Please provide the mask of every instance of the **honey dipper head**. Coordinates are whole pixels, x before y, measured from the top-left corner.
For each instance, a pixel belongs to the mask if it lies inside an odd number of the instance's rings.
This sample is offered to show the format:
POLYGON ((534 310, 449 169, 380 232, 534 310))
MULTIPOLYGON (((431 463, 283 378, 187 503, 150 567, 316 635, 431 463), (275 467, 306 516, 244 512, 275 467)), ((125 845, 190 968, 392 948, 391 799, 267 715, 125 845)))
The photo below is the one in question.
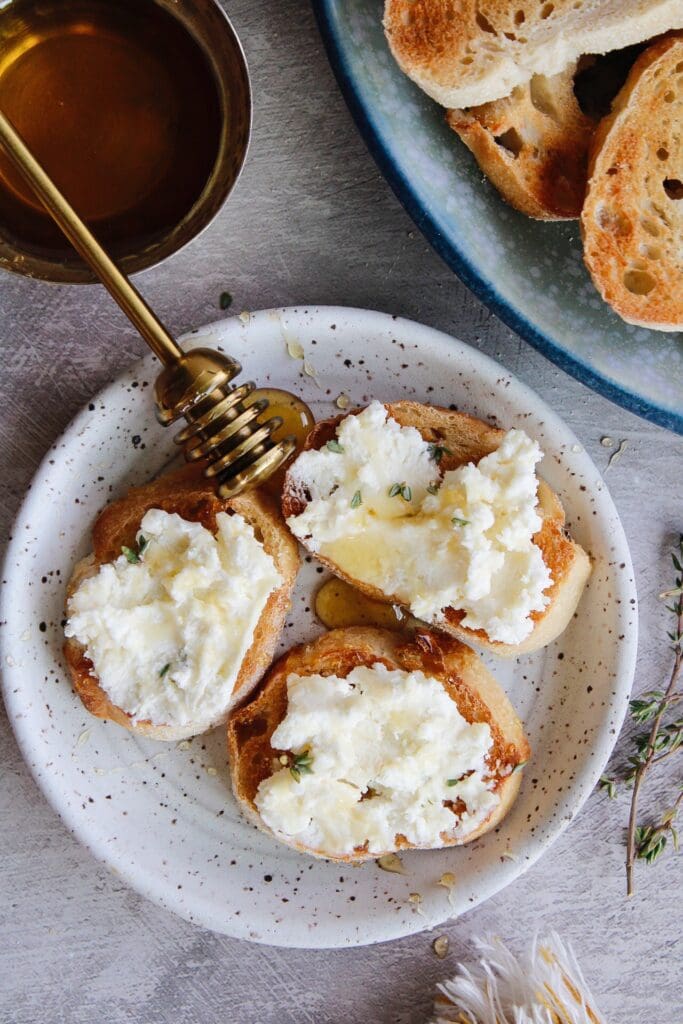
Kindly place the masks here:
POLYGON ((283 422, 278 416, 262 421, 262 415, 269 405, 265 399, 247 401, 256 386, 252 381, 233 388, 230 381, 241 371, 241 365, 229 356, 209 349, 199 348, 183 354, 181 359, 165 367, 155 384, 156 414, 160 423, 167 425, 184 416, 187 424, 176 436, 175 441, 183 446, 187 461, 207 460, 206 476, 215 479, 218 494, 224 498, 230 498, 268 478, 294 451, 296 444, 294 437, 289 436, 275 442, 271 437, 283 422))

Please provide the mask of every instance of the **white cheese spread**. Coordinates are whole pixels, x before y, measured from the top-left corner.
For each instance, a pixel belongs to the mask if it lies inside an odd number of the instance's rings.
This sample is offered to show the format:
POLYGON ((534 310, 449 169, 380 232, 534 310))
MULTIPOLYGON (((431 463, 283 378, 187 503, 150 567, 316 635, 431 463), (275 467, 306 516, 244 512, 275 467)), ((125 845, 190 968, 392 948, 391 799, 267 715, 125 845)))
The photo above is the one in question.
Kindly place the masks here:
POLYGON ((218 719, 227 707, 242 661, 252 642, 254 630, 271 592, 283 582, 272 559, 255 536, 252 527, 238 514, 218 513, 216 536, 202 525, 154 508, 145 513, 138 536, 138 552, 123 553, 115 562, 102 565, 95 575, 83 581, 69 601, 66 635, 77 639, 85 648, 95 674, 111 701, 131 715, 134 721, 148 720, 157 725, 183 726, 218 719))
POLYGON ((536 465, 543 456, 538 444, 520 430, 507 431, 498 449, 480 460, 440 474, 439 461, 444 452, 423 440, 416 428, 400 426, 377 401, 360 413, 341 420, 335 439, 320 450, 301 453, 289 473, 294 491, 308 502, 300 515, 288 518, 289 529, 312 550, 331 560, 347 575, 375 587, 410 607, 415 616, 437 625, 449 607, 465 612, 463 626, 484 631, 491 640, 514 644, 522 642, 533 630, 532 613, 544 610, 552 577, 533 538, 543 522, 538 510, 536 465))
POLYGON ((438 681, 418 671, 389 670, 381 664, 354 668, 346 678, 289 675, 287 714, 270 739, 273 749, 291 751, 293 760, 261 783, 254 801, 263 819, 272 830, 310 848, 337 855, 346 855, 367 842, 370 853, 394 850, 397 833, 416 845, 441 846, 442 835, 463 839, 488 817, 499 801, 486 761, 493 742, 487 723, 468 723, 438 681), (448 803, 456 803, 457 814, 448 803))

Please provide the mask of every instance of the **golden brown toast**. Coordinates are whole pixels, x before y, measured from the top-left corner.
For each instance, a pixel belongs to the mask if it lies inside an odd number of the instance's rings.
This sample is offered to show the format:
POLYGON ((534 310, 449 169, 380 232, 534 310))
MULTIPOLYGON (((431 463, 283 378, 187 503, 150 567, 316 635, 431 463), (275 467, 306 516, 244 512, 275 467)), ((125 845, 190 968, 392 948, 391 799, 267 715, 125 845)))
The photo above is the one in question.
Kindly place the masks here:
POLYGON ((683 32, 659 39, 638 58, 614 104, 612 113, 602 121, 592 141, 587 195, 581 218, 585 262, 600 294, 626 322, 668 332, 683 329, 683 87, 683 32))
POLYGON ((508 97, 475 107, 449 110, 446 121, 473 153, 482 170, 510 204, 521 212, 533 218, 547 220, 573 219, 580 215, 586 188, 589 144, 596 124, 582 112, 574 92, 575 64, 552 78, 538 75, 525 84, 517 86, 508 97))
POLYGON ((536 0, 385 0, 384 25, 389 47, 402 70, 430 96, 447 108, 471 107, 509 96, 518 85, 525 85, 535 75, 552 76, 561 73, 583 54, 602 54, 650 39, 664 32, 683 28, 683 4, 678 0, 536 0))
POLYGON ((297 545, 283 522, 276 504, 268 495, 256 490, 227 501, 218 498, 199 466, 185 466, 133 490, 101 511, 93 527, 93 553, 77 564, 67 589, 67 613, 69 597, 87 576, 94 575, 102 564, 115 561, 124 545, 134 549, 141 521, 148 509, 155 508, 179 515, 186 520, 200 523, 212 532, 216 533, 216 515, 220 512, 237 512, 252 526, 265 551, 270 554, 283 581, 282 585, 271 593, 255 629, 253 641, 244 659, 236 680, 230 704, 219 719, 177 728, 148 721, 132 722, 131 716, 111 702, 93 672, 93 667, 80 643, 72 638, 65 641, 64 652, 74 687, 86 708, 96 717, 109 719, 136 733, 158 740, 178 740, 204 732, 226 719, 229 709, 247 696, 258 682, 272 660, 288 608, 299 565, 297 545))
MULTIPOLYGON (((278 758, 287 752, 272 748, 270 740, 276 728, 286 715, 288 706, 287 679, 290 673, 345 677, 357 666, 371 666, 380 663, 388 668, 422 672, 438 680, 468 722, 487 722, 491 728, 493 745, 487 761, 500 801, 488 818, 462 840, 442 833, 442 847, 471 841, 498 825, 516 798, 522 774, 515 769, 529 759, 530 749, 521 724, 506 695, 473 651, 455 639, 424 630, 410 639, 395 632, 365 627, 353 627, 329 632, 311 643, 295 647, 274 664, 249 702, 231 715, 227 728, 229 760, 234 794, 245 813, 259 828, 269 832, 259 815, 255 802, 259 785, 279 767, 278 758)), ((331 858, 356 863, 382 855, 368 852, 367 844, 344 856, 336 855, 331 858)), ((275 837, 302 852, 322 857, 331 857, 329 851, 307 848, 279 834, 275 837)), ((396 835, 394 850, 415 848, 404 836, 396 835)))
MULTIPOLYGON (((542 612, 532 613, 533 631, 521 644, 511 645, 492 640, 481 630, 472 630, 461 625, 465 613, 452 608, 446 610, 444 621, 433 627, 506 658, 540 649, 550 643, 563 632, 573 615, 590 572, 590 561, 583 549, 565 532, 565 514, 559 499, 543 480, 539 480, 538 497, 543 521, 541 528, 533 539, 551 573, 553 582, 547 593, 550 601, 542 612)), ((414 426, 425 440, 447 448, 439 464, 439 471, 444 472, 469 462, 476 462, 498 448, 504 436, 504 431, 463 413, 409 401, 384 404, 388 414, 402 426, 414 426)), ((338 566, 316 553, 316 557, 333 572, 370 597, 392 604, 402 604, 397 595, 386 594, 374 587, 347 576, 338 566)), ((344 418, 340 416, 319 422, 308 436, 303 450, 319 449, 335 437, 336 426, 344 418)), ((282 507, 285 519, 301 514, 307 502, 293 489, 290 474, 285 477, 282 507)))

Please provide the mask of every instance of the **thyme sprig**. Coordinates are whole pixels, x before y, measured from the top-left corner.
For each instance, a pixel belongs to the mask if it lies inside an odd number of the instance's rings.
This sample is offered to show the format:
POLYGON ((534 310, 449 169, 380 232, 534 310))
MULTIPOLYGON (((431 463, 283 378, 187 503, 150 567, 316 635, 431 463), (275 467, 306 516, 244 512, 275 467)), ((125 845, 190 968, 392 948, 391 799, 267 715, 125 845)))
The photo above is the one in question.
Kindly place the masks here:
POLYGON ((136 543, 137 547, 134 549, 124 545, 121 546, 121 551, 129 563, 134 564, 139 563, 143 554, 149 543, 149 540, 143 534, 139 534, 136 543))
POLYGON ((439 445, 434 443, 429 445, 429 453, 434 462, 438 464, 440 463, 444 455, 453 455, 452 451, 444 445, 439 445))
POLYGON ((680 806, 683 799, 683 787, 681 787, 678 797, 672 807, 664 813, 658 825, 636 826, 635 835, 636 852, 639 859, 643 859, 648 863, 653 863, 665 849, 669 835, 671 836, 673 847, 677 853, 679 849, 679 838, 675 823, 680 806))
MULTIPOLYGON (((683 534, 679 537, 678 550, 671 556, 676 574, 674 588, 661 595, 665 600, 673 599, 673 603, 666 608, 675 616, 675 627, 668 633, 673 653, 673 664, 668 683, 664 690, 651 690, 632 700, 629 709, 632 719, 639 724, 650 724, 650 730, 635 736, 635 753, 629 759, 629 771, 625 780, 633 785, 627 837, 626 870, 628 896, 634 893, 634 869, 636 860, 640 858, 651 865, 662 853, 671 837, 673 848, 678 851, 678 836, 675 825, 679 810, 683 801, 683 785, 679 785, 679 794, 673 805, 663 813, 658 822, 642 825, 638 823, 639 798, 644 781, 649 771, 683 747, 683 718, 664 719, 683 697, 677 686, 683 665, 683 534)), ((605 780, 611 786, 615 784, 610 780, 605 780)), ((601 785, 607 788, 606 783, 601 780, 601 785)))
POLYGON ((598 785, 601 789, 605 790, 610 800, 617 798, 617 786, 615 781, 604 775, 601 775, 598 785))
POLYGON ((409 502, 412 500, 412 489, 405 481, 395 483, 389 488, 388 495, 393 498, 400 495, 404 501, 409 502))
POLYGON ((289 770, 291 775, 297 783, 300 783, 302 774, 313 774, 312 766, 313 760, 308 749, 298 754, 292 755, 292 759, 289 765, 289 770))

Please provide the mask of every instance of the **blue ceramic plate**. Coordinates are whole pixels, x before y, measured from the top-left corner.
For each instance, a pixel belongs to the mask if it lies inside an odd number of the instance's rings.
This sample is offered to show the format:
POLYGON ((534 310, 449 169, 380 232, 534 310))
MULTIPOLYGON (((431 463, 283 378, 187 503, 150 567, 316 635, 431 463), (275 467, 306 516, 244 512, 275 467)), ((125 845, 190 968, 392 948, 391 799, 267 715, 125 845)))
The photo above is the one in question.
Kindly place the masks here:
POLYGON ((518 333, 566 371, 620 405, 656 423, 683 434, 683 334, 654 332, 624 324, 600 299, 584 268, 577 222, 546 224, 534 222, 511 209, 484 178, 470 154, 445 124, 442 110, 401 73, 388 50, 381 26, 382 0, 314 0, 314 7, 334 71, 351 110, 374 157, 403 204, 433 246, 472 291, 518 333))

